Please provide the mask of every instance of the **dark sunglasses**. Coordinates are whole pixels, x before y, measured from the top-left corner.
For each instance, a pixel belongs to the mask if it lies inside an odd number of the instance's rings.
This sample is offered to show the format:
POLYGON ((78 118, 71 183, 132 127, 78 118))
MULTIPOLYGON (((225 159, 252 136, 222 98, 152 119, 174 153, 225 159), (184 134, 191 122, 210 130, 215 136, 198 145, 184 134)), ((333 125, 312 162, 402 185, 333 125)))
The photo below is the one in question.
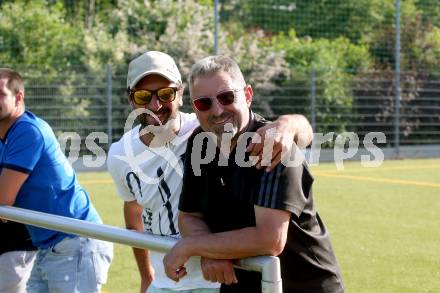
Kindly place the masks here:
POLYGON ((166 88, 161 88, 154 91, 148 90, 143 89, 143 90, 130 91, 130 96, 136 104, 141 105, 146 105, 150 103, 152 99, 153 95, 156 95, 159 100, 160 101, 164 103, 169 103, 175 100, 176 96, 176 93, 178 89, 177 87, 164 87, 166 88))
POLYGON ((226 106, 231 104, 234 103, 235 99, 235 92, 242 90, 240 89, 231 89, 233 90, 228 90, 218 93, 216 96, 212 97, 205 97, 203 96, 196 98, 193 99, 192 102, 194 106, 197 110, 202 112, 210 109, 212 105, 214 99, 216 99, 221 105, 226 106))

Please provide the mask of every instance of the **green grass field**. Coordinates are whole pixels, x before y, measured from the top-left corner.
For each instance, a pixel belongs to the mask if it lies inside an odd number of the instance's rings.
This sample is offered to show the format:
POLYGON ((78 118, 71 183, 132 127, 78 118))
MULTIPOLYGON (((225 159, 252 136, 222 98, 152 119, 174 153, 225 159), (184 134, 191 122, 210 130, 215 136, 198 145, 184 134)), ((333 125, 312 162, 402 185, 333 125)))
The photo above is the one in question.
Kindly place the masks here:
MULTIPOLYGON (((333 245, 342 270, 344 281, 348 292, 385 292, 389 293, 394 292, 440 292, 440 159, 385 161, 380 168, 365 168, 358 162, 346 163, 344 171, 338 171, 334 164, 322 164, 311 168, 315 178, 314 192, 317 208, 329 229, 333 245)), ((115 193, 110 176, 106 173, 79 173, 80 181, 89 191, 98 210, 107 224, 123 227, 122 202, 115 193)), ((125 292, 139 292, 138 284, 139 278, 130 247, 115 244, 115 257, 109 275, 109 280, 103 291, 108 293, 125 292)))

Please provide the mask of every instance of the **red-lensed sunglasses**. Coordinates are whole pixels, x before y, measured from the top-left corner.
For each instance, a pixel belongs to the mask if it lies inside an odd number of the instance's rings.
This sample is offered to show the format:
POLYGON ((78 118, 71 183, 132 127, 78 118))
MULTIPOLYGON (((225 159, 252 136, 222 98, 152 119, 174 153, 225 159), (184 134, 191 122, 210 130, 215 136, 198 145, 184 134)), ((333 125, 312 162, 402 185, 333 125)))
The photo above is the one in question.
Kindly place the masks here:
POLYGON ((242 89, 232 89, 230 90, 226 90, 217 94, 216 96, 212 97, 207 97, 203 96, 196 98, 193 99, 192 102, 195 108, 199 111, 203 112, 209 110, 211 107, 214 99, 216 99, 221 105, 226 106, 231 104, 234 103, 236 97, 235 93, 241 90, 242 89))

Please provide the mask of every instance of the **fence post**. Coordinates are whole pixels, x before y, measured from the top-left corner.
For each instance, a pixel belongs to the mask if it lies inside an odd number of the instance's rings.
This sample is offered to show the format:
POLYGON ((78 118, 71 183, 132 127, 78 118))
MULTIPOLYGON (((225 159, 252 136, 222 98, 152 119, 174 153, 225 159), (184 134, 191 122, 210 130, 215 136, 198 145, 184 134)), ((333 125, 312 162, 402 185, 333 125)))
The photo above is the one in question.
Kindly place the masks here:
POLYGON ((251 271, 258 271, 262 273, 262 278, 261 282, 262 288, 262 293, 283 293, 282 284, 280 262, 278 257, 268 256, 258 256, 247 259, 241 259, 237 261, 238 267, 244 269, 251 271))
POLYGON ((214 3, 214 55, 218 55, 219 53, 218 42, 218 38, 219 20, 219 12, 218 8, 219 4, 218 0, 215 0, 214 3))
POLYGON ((396 32, 395 53, 395 105, 394 114, 395 112, 394 121, 394 136, 395 156, 399 158, 400 148, 400 119, 401 99, 400 76, 401 71, 400 64, 400 51, 401 47, 400 38, 400 0, 396 0, 395 4, 396 14, 396 29, 395 34, 396 32))
POLYGON ((107 64, 107 84, 106 82, 107 88, 107 127, 108 141, 108 145, 110 146, 112 142, 112 68, 110 64, 107 64))
POLYGON ((311 98, 310 111, 311 123, 313 131, 316 132, 316 70, 312 68, 310 76, 311 92, 311 98))

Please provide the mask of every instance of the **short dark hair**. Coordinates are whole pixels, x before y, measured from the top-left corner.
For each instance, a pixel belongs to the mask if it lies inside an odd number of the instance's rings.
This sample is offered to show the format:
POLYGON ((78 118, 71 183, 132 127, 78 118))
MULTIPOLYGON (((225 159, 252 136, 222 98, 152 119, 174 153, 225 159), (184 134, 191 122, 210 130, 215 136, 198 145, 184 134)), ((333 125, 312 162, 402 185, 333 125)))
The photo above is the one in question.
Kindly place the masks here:
POLYGON ((19 73, 9 68, 0 68, 0 79, 7 79, 7 83, 6 84, 7 88, 15 95, 16 93, 20 91, 24 92, 24 83, 23 79, 19 73))

